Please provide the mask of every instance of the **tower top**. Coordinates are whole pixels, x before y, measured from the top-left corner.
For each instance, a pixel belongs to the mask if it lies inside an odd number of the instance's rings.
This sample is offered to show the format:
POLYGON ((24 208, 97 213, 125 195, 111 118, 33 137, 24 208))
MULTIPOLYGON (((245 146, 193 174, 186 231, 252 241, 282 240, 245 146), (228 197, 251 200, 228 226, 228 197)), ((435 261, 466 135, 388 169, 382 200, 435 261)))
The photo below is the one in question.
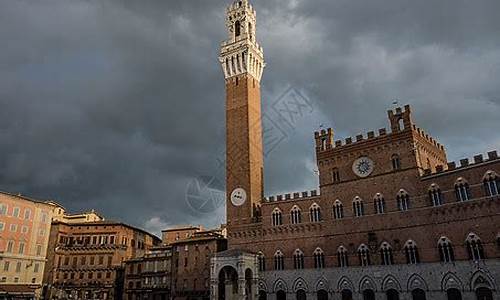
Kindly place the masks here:
POLYGON ((262 47, 260 47, 256 41, 256 12, 248 0, 236 0, 226 8, 226 14, 225 23, 228 34, 228 39, 221 44, 221 52, 219 57, 224 73, 226 79, 243 74, 251 74, 256 80, 260 81, 265 66, 262 47))

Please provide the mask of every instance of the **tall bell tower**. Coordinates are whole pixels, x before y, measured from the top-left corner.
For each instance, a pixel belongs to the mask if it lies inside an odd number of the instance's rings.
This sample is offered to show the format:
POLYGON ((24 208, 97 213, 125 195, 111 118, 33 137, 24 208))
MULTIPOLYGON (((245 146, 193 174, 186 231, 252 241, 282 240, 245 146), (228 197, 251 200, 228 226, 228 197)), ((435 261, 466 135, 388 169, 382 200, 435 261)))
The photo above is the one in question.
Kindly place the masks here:
POLYGON ((228 33, 228 39, 221 44, 221 50, 219 58, 225 78, 226 96, 226 194, 227 198, 226 209, 228 226, 247 224, 251 222, 258 212, 258 207, 263 197, 263 152, 261 110, 260 82, 265 64, 262 49, 256 41, 256 12, 247 0, 236 0, 226 9, 226 25, 228 33))

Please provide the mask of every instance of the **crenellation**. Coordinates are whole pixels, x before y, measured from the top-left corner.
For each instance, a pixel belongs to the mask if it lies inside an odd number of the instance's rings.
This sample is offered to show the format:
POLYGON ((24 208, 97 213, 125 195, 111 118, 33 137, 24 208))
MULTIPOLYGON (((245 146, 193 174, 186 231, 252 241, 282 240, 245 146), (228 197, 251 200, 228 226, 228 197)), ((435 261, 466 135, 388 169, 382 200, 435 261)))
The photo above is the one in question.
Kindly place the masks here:
POLYGON ((361 141, 364 139, 362 134, 358 134, 360 135, 356 135, 356 142, 360 142, 361 141))
POLYGON ((375 136, 375 135, 374 131, 369 131, 367 134, 367 138, 370 139, 374 138, 375 136))
POLYGON ((490 160, 494 160, 498 158, 498 156, 497 151, 491 151, 487 153, 489 161, 490 160))
POLYGON ((483 155, 481 154, 477 154, 479 155, 475 155, 474 158, 474 163, 482 163, 483 161, 483 155))
POLYGON ((379 136, 383 136, 387 134, 387 129, 385 128, 381 128, 377 131, 379 132, 379 136))
POLYGON ((336 142, 335 140, 335 147, 341 147, 342 145, 342 141, 341 140, 337 140, 336 142))
POLYGON ((290 200, 291 199, 291 195, 292 194, 288 193, 286 194, 285 195, 285 200, 290 200))
POLYGON ((304 198, 308 197, 308 191, 304 191, 303 193, 302 191, 302 197, 304 198))
POLYGON ((456 169, 456 165, 455 162, 448 162, 447 164, 448 170, 452 170, 456 169))
POLYGON ((352 144, 352 139, 353 138, 349 137, 345 139, 345 144, 348 145, 352 144))
POLYGON ((469 159, 467 158, 463 158, 465 159, 461 159, 460 162, 460 167, 465 167, 469 165, 469 159))
POLYGON ((300 193, 298 192, 294 192, 293 195, 294 200, 295 199, 300 198, 300 193))

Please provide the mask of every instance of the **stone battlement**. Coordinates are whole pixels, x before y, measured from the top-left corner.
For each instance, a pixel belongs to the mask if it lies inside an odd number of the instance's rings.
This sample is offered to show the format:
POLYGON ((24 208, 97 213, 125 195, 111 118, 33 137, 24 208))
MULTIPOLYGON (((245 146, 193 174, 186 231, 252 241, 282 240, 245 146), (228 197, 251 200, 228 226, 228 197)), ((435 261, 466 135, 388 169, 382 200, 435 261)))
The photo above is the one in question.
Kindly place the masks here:
POLYGON ((319 196, 320 195, 318 190, 310 190, 312 191, 308 191, 289 193, 280 195, 276 195, 263 198, 265 202, 272 202, 281 201, 304 199, 303 200, 314 198, 319 196))
POLYGON ((460 159, 458 162, 448 162, 446 166, 440 165, 436 166, 436 170, 437 171, 433 172, 429 169, 425 169, 423 175, 424 177, 443 173, 461 169, 479 164, 486 162, 497 160, 500 158, 497 151, 491 151, 487 153, 487 157, 485 158, 482 153, 474 156, 472 161, 467 158, 460 159))

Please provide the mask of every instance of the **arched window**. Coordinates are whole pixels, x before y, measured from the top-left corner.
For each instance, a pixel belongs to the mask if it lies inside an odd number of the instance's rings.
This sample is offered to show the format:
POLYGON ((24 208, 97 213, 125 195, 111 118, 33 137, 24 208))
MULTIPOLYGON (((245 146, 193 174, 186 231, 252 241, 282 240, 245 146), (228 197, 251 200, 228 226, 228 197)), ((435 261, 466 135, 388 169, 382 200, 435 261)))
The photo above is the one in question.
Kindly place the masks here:
POLYGON ((316 248, 316 249, 313 254, 314 260, 314 267, 317 269, 324 268, 325 266, 325 260, 323 251, 320 248, 316 248))
POLYGON ((392 166, 393 170, 400 170, 401 168, 401 164, 400 160, 399 155, 395 154, 394 153, 391 157, 392 166))
POLYGON ((280 209, 279 208, 275 208, 272 213, 272 224, 273 226, 277 226, 282 225, 282 213, 280 209))
POLYGON ((293 256, 294 262, 294 269, 303 269, 304 267, 304 256, 303 252, 299 249, 296 249, 294 252, 293 256))
POLYGON ((393 289, 389 289, 386 293, 387 300, 398 300, 400 299, 399 294, 399 292, 397 290, 393 289))
POLYGON ((471 196, 469 185, 463 178, 458 178, 455 184, 455 192, 457 200, 457 201, 461 202, 470 200, 471 196))
POLYGON ((486 196, 496 196, 500 194, 500 177, 493 171, 487 171, 483 179, 483 182, 486 196))
POLYGON ((397 204, 400 211, 405 211, 409 210, 410 206, 410 198, 408 194, 405 190, 401 189, 398 193, 396 197, 397 201, 397 204))
POLYGON ((362 199, 358 196, 356 196, 353 201, 353 207, 354 215, 357 217, 363 216, 364 214, 364 207, 362 199))
POLYGON ((418 288, 413 290, 412 290, 411 294, 412 296, 412 300, 426 300, 426 295, 424 290, 418 288))
POLYGON ((236 21, 235 24, 235 37, 239 37, 241 34, 241 25, 240 21, 236 21))
POLYGON ((375 294, 375 292, 371 289, 365 289, 362 294, 363 296, 363 300, 374 300, 376 299, 375 294))
POLYGON ((291 219, 291 223, 293 224, 297 224, 301 223, 301 211, 299 207, 295 205, 292 209, 290 213, 291 219))
POLYGON ((474 233, 470 233, 467 238, 466 241, 466 246, 469 257, 469 259, 476 261, 480 260, 485 258, 484 253, 484 252, 480 238, 475 234, 474 233))
POLYGON ((378 193, 377 193, 374 198, 374 209, 376 213, 377 214, 381 214, 385 213, 385 200, 382 194, 378 193))
POLYGON ((284 258, 283 253, 279 250, 278 249, 275 253, 274 258, 274 269, 277 270, 284 270, 284 258))
POLYGON ((332 181, 333 183, 337 183, 340 182, 340 174, 338 168, 334 168, 332 171, 332 181))
POLYGON ((254 39, 253 38, 253 30, 252 23, 249 22, 248 25, 248 29, 250 40, 254 39))
POLYGON ((387 242, 383 242, 380 248, 381 261, 383 265, 392 265, 393 263, 393 257, 392 248, 387 242))
POLYGON ((416 264, 420 262, 418 250, 417 246, 415 242, 411 240, 408 240, 405 244, 404 248, 407 264, 416 264))
POLYGON ((370 264, 370 256, 369 249, 365 244, 361 244, 358 248, 358 254, 359 262, 360 266, 369 266, 370 264))
POLYGON ((347 250, 344 246, 340 246, 337 251, 338 266, 341 267, 348 267, 349 265, 348 258, 348 254, 347 250))
POLYGON ((454 253, 452 245, 449 239, 448 238, 443 236, 439 239, 438 244, 438 252, 439 250, 440 261, 446 263, 453 262, 454 260, 454 253))
POLYGON ((462 300, 462 296, 460 290, 459 290, 455 288, 451 288, 446 291, 447 297, 448 300, 462 300))
POLYGON ((352 291, 347 289, 343 289, 341 292, 341 296, 342 300, 351 300, 353 299, 353 295, 352 291))
POLYGON ((313 222, 320 222, 321 220, 321 210, 319 206, 315 203, 310 207, 310 221, 313 222))
POLYGON ((286 300, 287 296, 286 298, 286 292, 282 290, 279 290, 276 294, 276 299, 279 300, 286 300))
POLYGON ((343 206, 341 201, 340 200, 336 200, 333 207, 333 213, 334 219, 342 219, 344 215, 343 210, 343 206))
POLYGON ((326 290, 322 289, 321 289, 317 291, 317 300, 328 300, 328 292, 326 290))
POLYGON ((296 300, 305 300, 307 299, 306 292, 302 289, 300 289, 296 291, 296 300))
POLYGON ((433 183, 430 187, 428 191, 430 200, 432 206, 440 206, 444 203, 442 194, 440 189, 439 186, 433 183))
POLYGON ((261 252, 259 252, 258 255, 258 261, 259 271, 264 271, 266 270, 265 257, 263 253, 261 252))

